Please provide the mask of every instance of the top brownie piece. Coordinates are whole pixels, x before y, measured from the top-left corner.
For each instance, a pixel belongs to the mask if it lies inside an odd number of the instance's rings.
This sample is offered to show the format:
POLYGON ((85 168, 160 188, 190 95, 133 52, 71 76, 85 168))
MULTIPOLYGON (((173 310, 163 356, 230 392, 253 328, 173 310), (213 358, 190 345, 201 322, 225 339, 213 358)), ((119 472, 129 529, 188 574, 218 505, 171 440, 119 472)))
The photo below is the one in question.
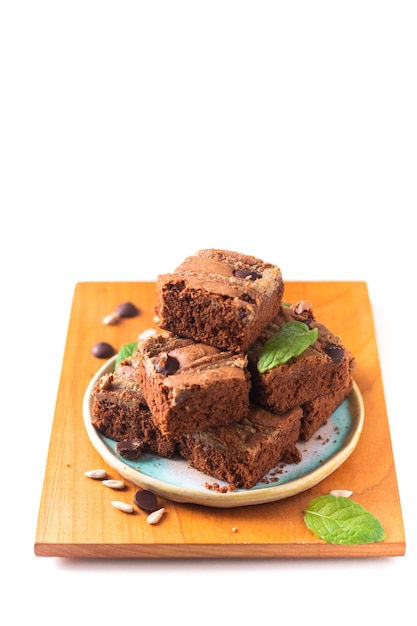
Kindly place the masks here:
POLYGON ((339 389, 348 387, 351 382, 355 359, 343 344, 342 340, 324 325, 316 320, 312 310, 311 303, 302 301, 293 306, 283 306, 278 314, 248 351, 248 365, 252 378, 251 396, 254 401, 274 412, 281 413, 319 397, 339 389), (258 372, 257 365, 261 351, 266 341, 274 336, 283 324, 292 321, 298 321, 307 324, 310 329, 318 328, 318 336, 316 341, 297 357, 293 357, 286 362, 262 373, 258 372))
POLYGON ((223 349, 245 351, 279 311, 282 300, 284 285, 280 268, 251 256, 223 250, 207 249, 198 251, 195 255, 189 257, 172 273, 160 275, 157 281, 157 291, 156 310, 161 328, 168 330, 174 334, 223 349))

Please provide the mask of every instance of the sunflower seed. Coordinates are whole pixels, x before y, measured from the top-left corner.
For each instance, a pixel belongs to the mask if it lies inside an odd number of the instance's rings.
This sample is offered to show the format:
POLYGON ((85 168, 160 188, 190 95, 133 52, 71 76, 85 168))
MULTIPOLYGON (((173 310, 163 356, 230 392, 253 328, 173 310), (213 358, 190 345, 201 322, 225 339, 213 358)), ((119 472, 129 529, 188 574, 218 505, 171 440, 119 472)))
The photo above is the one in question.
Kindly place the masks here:
POLYGON ((159 509, 149 514, 147 518, 147 522, 150 524, 157 524, 161 519, 165 511, 164 507, 159 509))
POLYGON ((128 513, 133 513, 134 509, 135 508, 131 505, 127 503, 120 501, 111 501, 111 503, 114 507, 123 512, 128 513))
POLYGON ((140 341, 144 340, 148 338, 157 334, 157 333, 156 329, 150 328, 148 329, 143 331, 139 334, 138 339, 140 341))
POLYGON ((118 324, 121 318, 120 316, 117 312, 113 312, 103 318, 102 322, 106 325, 114 325, 118 324))
POLYGON ((332 490, 330 491, 330 495, 337 497, 346 497, 346 498, 350 497, 353 493, 352 491, 342 489, 340 490, 332 490))
POLYGON ((94 469, 96 470, 91 470, 84 473, 84 475, 90 478, 97 480, 102 480, 106 478, 107 476, 107 471, 103 469, 94 469))
POLYGON ((124 481, 120 480, 104 480, 103 479, 102 484, 112 489, 120 490, 125 488, 126 485, 125 485, 124 481))

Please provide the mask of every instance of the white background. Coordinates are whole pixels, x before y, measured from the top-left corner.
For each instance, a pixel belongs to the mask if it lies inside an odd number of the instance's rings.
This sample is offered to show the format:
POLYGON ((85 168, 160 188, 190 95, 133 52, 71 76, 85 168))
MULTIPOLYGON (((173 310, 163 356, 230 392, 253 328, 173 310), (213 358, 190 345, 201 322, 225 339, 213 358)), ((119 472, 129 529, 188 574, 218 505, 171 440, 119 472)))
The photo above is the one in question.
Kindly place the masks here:
POLYGON ((269 1, 0 0, 0 84, 1 252, 0 326, 1 372, 1 527, 0 568, 2 572, 1 607, 8 624, 22 623, 22 618, 47 625, 140 623, 161 624, 290 624, 416 623, 415 359, 417 334, 415 282, 417 135, 417 6, 414 1, 269 1), (74 285, 80 281, 153 280, 201 247, 219 247, 252 254, 281 266, 285 280, 363 280, 369 283, 407 539, 407 556, 369 560, 119 561, 75 561, 34 557, 33 547, 39 503, 74 285))

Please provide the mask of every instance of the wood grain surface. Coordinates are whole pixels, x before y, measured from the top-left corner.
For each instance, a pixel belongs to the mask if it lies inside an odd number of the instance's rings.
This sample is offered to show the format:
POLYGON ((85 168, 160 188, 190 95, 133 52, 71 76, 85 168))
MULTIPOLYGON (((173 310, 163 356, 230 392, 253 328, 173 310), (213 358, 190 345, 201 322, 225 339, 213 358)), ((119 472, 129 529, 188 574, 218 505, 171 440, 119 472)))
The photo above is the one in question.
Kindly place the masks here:
POLYGON ((265 504, 228 509, 221 509, 172 502, 163 498, 158 498, 167 511, 160 523, 154 526, 146 523, 146 513, 125 514, 111 506, 110 500, 121 500, 131 503, 137 488, 132 484, 119 493, 83 476, 85 471, 105 467, 111 478, 119 478, 103 461, 88 440, 83 421, 82 402, 88 383, 103 362, 92 355, 91 348, 98 341, 107 341, 117 350, 125 343, 136 340, 141 331, 155 327, 154 316, 155 284, 139 282, 90 282, 78 284, 75 289, 51 435, 38 519, 34 549, 37 556, 105 558, 198 558, 205 557, 272 558, 400 556, 405 553, 405 537, 371 307, 366 282, 287 282, 283 299, 292 303, 306 298, 313 303, 316 317, 342 338, 356 358, 355 380, 362 394, 365 408, 364 428, 357 448, 344 464, 324 481, 307 491, 287 499, 265 504), (352 498, 378 517, 386 532, 386 540, 379 543, 351 546, 329 544, 315 537, 304 524, 302 511, 314 497, 327 493, 332 489, 348 489, 354 492, 352 498), (120 302, 131 301, 140 308, 140 316, 123 320, 116 326, 103 325, 102 321, 120 302))

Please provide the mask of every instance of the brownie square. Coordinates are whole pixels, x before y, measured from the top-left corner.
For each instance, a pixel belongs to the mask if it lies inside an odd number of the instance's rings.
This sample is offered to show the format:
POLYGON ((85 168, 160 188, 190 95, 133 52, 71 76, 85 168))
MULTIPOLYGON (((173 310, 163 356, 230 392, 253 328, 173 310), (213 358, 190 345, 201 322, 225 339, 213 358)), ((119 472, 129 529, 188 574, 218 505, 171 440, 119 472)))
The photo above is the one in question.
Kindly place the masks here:
POLYGON ((299 407, 281 415, 274 414, 251 404, 247 417, 235 424, 209 429, 186 435, 179 440, 179 451, 192 467, 215 478, 229 483, 232 487, 248 489, 252 487, 280 462, 300 462, 301 455, 295 444, 299 435, 302 411, 299 407))
POLYGON ((278 314, 248 350, 248 366, 252 376, 251 398, 261 405, 277 413, 282 413, 295 406, 300 406, 309 401, 338 389, 347 387, 351 380, 355 361, 350 352, 345 348, 341 339, 314 318, 310 303, 303 302, 293 306, 282 306, 278 314), (285 363, 276 366, 266 372, 260 373, 257 366, 262 349, 267 340, 274 336, 282 325, 290 321, 300 321, 306 323, 310 329, 317 328, 318 336, 316 341, 297 357, 293 357, 285 363))
POLYGON ((176 437, 186 433, 238 421, 247 414, 249 403, 250 377, 247 367, 247 358, 244 354, 221 350, 215 347, 196 342, 190 339, 167 335, 156 335, 139 343, 136 355, 138 363, 138 380, 146 401, 151 411, 153 421, 163 434, 176 437))
POLYGON ((352 379, 345 388, 343 387, 332 392, 308 401, 302 405, 303 415, 301 422, 300 435, 300 440, 305 441, 309 440, 313 435, 322 425, 326 424, 328 420, 341 403, 347 398, 352 390, 353 384, 352 379))
POLYGON ((125 359, 116 371, 102 376, 96 383, 92 391, 93 401, 92 409, 93 425, 103 435, 117 442, 139 440, 143 442, 143 452, 150 452, 159 456, 171 458, 175 450, 175 440, 167 435, 163 435, 154 424, 151 418, 151 414, 137 380, 137 370, 132 359, 125 359))
POLYGON ((280 268, 251 256, 223 250, 209 249, 202 250, 189 257, 172 273, 160 275, 157 280, 157 300, 155 309, 161 327, 179 336, 185 337, 223 349, 240 350, 245 351, 278 312, 281 304, 284 287, 280 268))

